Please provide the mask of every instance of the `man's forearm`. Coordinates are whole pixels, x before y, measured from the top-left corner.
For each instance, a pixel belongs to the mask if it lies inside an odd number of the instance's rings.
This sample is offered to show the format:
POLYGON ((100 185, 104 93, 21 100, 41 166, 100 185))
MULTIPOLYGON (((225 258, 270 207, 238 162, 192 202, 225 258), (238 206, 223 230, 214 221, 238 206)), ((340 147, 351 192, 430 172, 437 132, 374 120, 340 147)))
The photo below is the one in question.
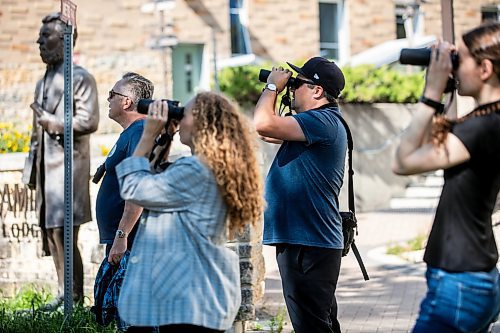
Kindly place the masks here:
POLYGON ((262 94, 257 103, 254 114, 254 124, 257 132, 263 136, 267 136, 265 134, 272 125, 274 123, 273 118, 277 116, 275 114, 276 94, 274 91, 264 90, 262 94))

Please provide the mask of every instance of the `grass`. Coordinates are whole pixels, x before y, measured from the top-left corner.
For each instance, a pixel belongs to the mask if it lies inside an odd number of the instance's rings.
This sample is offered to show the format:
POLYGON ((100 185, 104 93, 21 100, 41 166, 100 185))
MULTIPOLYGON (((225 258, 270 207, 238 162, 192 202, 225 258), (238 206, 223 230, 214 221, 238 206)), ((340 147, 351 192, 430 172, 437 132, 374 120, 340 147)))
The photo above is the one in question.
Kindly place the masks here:
POLYGON ((265 317, 269 318, 268 320, 257 322, 259 321, 250 321, 248 329, 251 331, 259 331, 271 333, 281 333, 286 323, 285 321, 286 317, 286 309, 282 306, 274 316, 266 312, 262 313, 265 317))
POLYGON ((388 247, 386 251, 387 254, 394 255, 398 255, 398 256, 405 252, 409 252, 421 250, 425 248, 426 242, 427 237, 424 235, 418 235, 417 237, 408 241, 404 243, 396 244, 388 247))
POLYGON ((273 333, 278 333, 282 332, 285 321, 284 322, 285 318, 286 312, 284 308, 280 308, 278 312, 275 316, 270 319, 269 324, 270 332, 273 333))
POLYGON ((100 326, 95 322, 94 315, 85 306, 77 306, 73 308, 73 312, 70 318, 65 317, 62 309, 54 312, 45 312, 38 310, 39 306, 49 301, 53 298, 46 289, 33 285, 27 285, 20 290, 14 298, 0 298, 0 332, 11 333, 50 333, 55 332, 88 333, 95 333, 99 332, 106 333, 116 332, 115 324, 107 327, 100 326))

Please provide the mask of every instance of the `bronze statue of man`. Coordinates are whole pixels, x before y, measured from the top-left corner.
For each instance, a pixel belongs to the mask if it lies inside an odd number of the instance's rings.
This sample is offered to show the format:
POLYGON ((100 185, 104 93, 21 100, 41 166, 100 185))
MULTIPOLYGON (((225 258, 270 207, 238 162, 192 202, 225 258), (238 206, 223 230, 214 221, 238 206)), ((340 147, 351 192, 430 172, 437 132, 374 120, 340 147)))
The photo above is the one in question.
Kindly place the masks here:
MULTIPOLYGON (((64 149, 63 145, 64 113, 63 33, 66 25, 60 18, 60 13, 52 13, 43 18, 38 41, 41 59, 47 65, 44 77, 37 82, 34 99, 31 107, 33 111, 33 129, 31 139, 30 156, 34 156, 32 164, 26 162, 24 181, 28 183, 30 179, 34 182, 28 185, 36 186, 36 198, 37 214, 44 236, 45 244, 53 258, 58 277, 58 293, 55 300, 44 307, 48 310, 55 309, 62 304, 64 297, 64 242, 63 238, 64 212, 64 149), (30 177, 26 177, 27 169, 35 173, 30 177)), ((83 268, 81 256, 77 245, 79 226, 91 220, 91 210, 89 190, 90 166, 90 151, 89 142, 90 134, 97 130, 99 120, 98 95, 95 79, 84 68, 73 64, 73 186, 74 190, 73 211, 74 234, 73 261, 73 299, 77 302, 83 301, 83 268)), ((76 42, 76 30, 73 37, 76 42)))

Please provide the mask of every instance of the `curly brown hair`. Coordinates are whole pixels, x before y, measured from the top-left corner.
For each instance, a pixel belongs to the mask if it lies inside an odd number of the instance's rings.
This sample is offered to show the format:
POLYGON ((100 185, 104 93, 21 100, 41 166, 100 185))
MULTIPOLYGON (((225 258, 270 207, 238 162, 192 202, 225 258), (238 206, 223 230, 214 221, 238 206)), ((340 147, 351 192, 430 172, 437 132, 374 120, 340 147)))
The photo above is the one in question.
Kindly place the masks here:
MULTIPOLYGON (((478 27, 471 30, 462 36, 462 40, 472 56, 479 65, 483 59, 488 59, 492 62, 495 74, 500 80, 500 23, 491 21, 488 21, 478 27)), ((486 107, 478 107, 465 116, 452 121, 442 115, 434 116, 432 130, 432 141, 434 145, 439 145, 443 144, 449 132, 454 124, 462 122, 469 118, 488 114, 495 111, 495 107, 490 106, 486 107)))
POLYGON ((193 141, 194 150, 201 160, 209 166, 213 172, 228 209, 229 230, 231 236, 236 232, 241 232, 247 224, 255 224, 261 217, 263 209, 263 193, 260 169, 257 162, 255 149, 256 141, 249 129, 247 121, 241 114, 236 106, 225 97, 217 93, 211 92, 203 92, 196 95, 191 109, 194 120, 193 141))

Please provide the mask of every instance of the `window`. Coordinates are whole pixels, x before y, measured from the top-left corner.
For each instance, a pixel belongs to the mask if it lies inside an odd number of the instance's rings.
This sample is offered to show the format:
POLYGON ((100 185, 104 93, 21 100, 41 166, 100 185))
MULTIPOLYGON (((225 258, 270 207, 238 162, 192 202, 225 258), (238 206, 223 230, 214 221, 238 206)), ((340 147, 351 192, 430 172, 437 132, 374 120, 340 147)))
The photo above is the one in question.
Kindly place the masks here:
POLYGON ((339 36, 340 16, 339 3, 328 1, 319 1, 319 14, 320 36, 320 55, 326 58, 335 59, 339 59, 339 36))
POLYGON ((404 15, 406 6, 400 5, 396 5, 396 37, 397 39, 401 39, 406 38, 406 33, 404 24, 405 18, 404 20, 404 15))
POLYGON ((491 20, 495 21, 500 22, 500 5, 492 5, 488 6, 483 6, 481 10, 482 21, 491 20))
POLYGON ((396 38, 399 39, 407 38, 411 38, 410 32, 414 35, 422 34, 422 21, 420 9, 418 3, 399 0, 396 4, 395 10, 396 28, 396 38))
POLYGON ((247 24, 248 19, 247 13, 245 7, 244 0, 230 0, 230 18, 231 40, 231 47, 233 55, 240 55, 247 54, 251 53, 250 41, 247 24))

